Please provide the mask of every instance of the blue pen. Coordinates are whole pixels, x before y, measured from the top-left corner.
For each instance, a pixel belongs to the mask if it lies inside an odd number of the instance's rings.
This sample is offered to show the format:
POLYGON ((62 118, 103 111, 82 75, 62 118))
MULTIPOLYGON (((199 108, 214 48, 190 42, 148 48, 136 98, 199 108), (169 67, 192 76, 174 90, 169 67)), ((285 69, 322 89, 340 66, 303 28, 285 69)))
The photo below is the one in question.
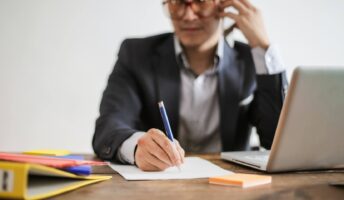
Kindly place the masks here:
MULTIPOLYGON (((173 134, 171 129, 167 114, 166 109, 165 109, 163 101, 161 101, 158 103, 160 112, 164 126, 167 133, 167 136, 171 142, 175 145, 174 140, 173 134)), ((180 167, 178 166, 177 166, 179 170, 180 172, 180 167)))

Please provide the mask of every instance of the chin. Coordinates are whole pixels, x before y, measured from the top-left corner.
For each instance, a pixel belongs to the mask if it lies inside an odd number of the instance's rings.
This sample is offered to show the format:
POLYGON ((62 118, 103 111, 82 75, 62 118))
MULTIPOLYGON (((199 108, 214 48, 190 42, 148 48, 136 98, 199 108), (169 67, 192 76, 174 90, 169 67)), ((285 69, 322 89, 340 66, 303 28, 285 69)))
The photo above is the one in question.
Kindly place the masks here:
POLYGON ((200 37, 195 36, 193 37, 185 37, 181 36, 183 37, 179 37, 179 39, 183 46, 188 47, 194 47, 201 46, 204 42, 205 44, 206 39, 204 39, 200 37))

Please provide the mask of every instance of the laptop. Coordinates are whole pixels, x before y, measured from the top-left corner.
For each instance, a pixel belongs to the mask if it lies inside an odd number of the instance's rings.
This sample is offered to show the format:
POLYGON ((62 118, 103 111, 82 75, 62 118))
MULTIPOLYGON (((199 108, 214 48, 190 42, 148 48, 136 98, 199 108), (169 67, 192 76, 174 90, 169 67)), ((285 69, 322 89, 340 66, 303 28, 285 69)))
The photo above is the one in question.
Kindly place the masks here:
POLYGON ((326 67, 321 68, 311 67, 299 67, 294 70, 291 81, 281 113, 272 146, 270 151, 252 151, 222 152, 220 158, 233 162, 267 172, 275 172, 324 169, 344 168, 344 68, 326 67))

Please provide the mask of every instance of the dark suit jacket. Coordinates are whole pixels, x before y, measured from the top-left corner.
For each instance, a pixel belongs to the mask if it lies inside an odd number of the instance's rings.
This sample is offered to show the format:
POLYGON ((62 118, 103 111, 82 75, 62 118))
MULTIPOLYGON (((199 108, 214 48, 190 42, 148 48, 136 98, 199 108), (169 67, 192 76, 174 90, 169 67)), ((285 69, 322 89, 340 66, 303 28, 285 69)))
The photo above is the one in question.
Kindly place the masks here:
MULTIPOLYGON (((168 112, 173 133, 178 139, 178 122, 180 87, 180 68, 177 63, 174 47, 173 34, 169 33, 142 39, 127 39, 122 43, 114 69, 109 78, 107 87, 104 92, 100 107, 100 115, 96 122, 96 126, 92 144, 95 152, 101 159, 116 160, 116 153, 123 141, 138 131, 146 131, 151 128, 164 129, 157 103, 162 99, 168 112)), ((218 74, 218 85, 220 112, 220 129, 222 140, 223 151, 244 150, 248 149, 248 142, 252 125, 256 126, 262 146, 269 149, 272 143, 284 97, 283 92, 286 83, 285 73, 274 75, 256 75, 254 64, 249 46, 245 44, 236 42, 234 48, 230 48, 226 42, 224 49, 224 57, 220 63, 218 74), (238 105, 241 101, 254 93, 254 100, 247 105, 238 105)))

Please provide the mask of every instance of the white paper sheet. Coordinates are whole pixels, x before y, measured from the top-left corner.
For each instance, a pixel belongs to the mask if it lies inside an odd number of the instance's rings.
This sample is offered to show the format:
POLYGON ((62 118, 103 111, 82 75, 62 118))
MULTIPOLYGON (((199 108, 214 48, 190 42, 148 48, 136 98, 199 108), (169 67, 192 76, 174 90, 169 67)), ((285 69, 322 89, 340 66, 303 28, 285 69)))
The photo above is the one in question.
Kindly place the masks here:
POLYGON ((184 164, 181 165, 181 171, 179 171, 177 167, 172 167, 160 172, 145 172, 141 170, 135 166, 131 165, 122 165, 114 164, 110 163, 109 165, 112 169, 116 171, 127 180, 155 180, 178 179, 187 179, 202 178, 206 178, 214 176, 219 176, 226 175, 234 173, 223 169, 217 166, 206 160, 202 159, 198 157, 186 157, 184 164))

